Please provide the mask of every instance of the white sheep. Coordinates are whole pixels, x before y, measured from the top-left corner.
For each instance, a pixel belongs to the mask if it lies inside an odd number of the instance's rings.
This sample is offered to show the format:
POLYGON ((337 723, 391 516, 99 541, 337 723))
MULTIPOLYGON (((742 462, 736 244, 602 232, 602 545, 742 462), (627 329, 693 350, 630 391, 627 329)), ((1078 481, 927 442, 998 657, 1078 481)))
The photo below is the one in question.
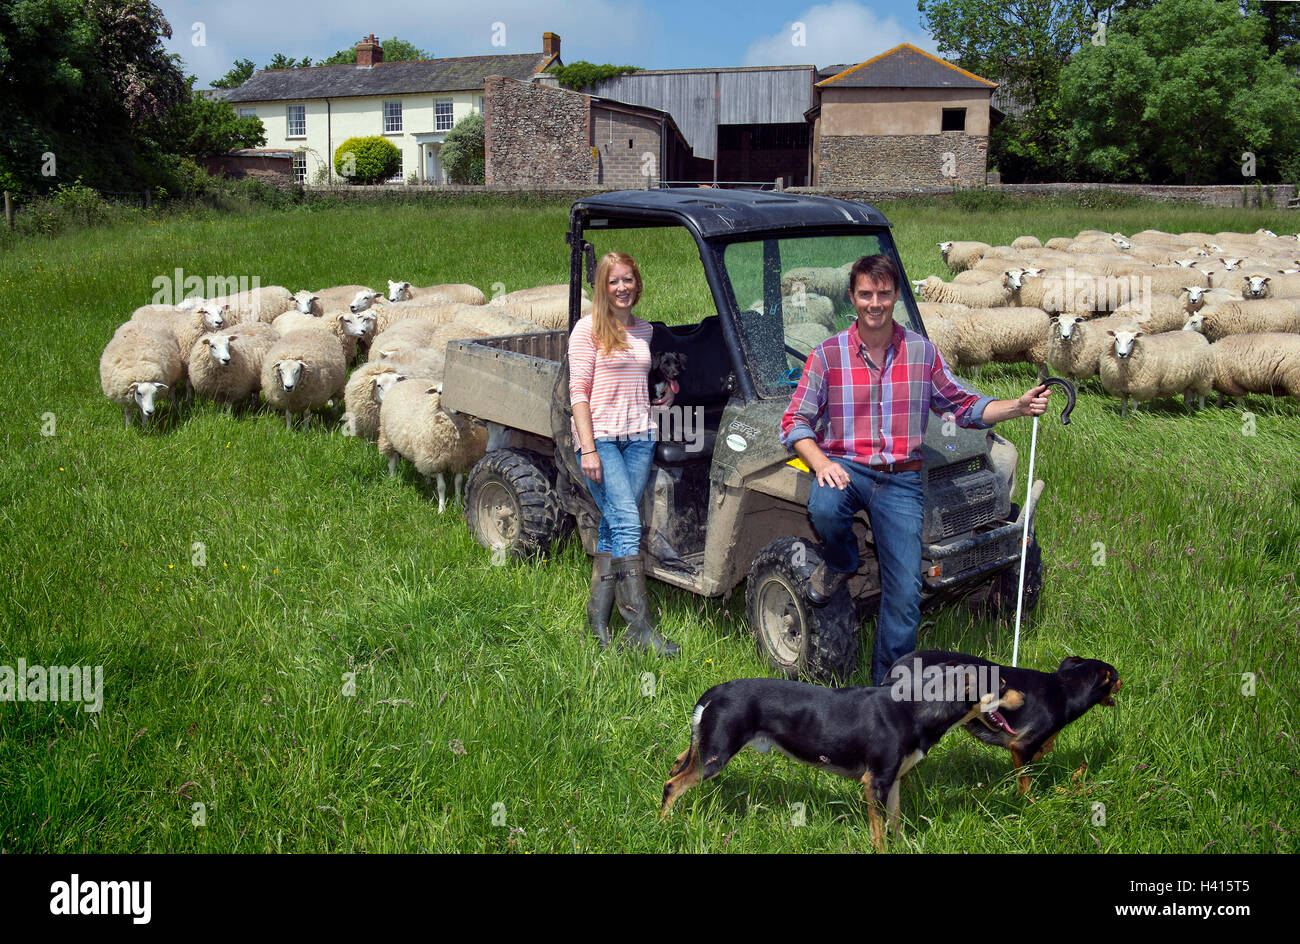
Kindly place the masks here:
POLYGON ((975 308, 950 318, 957 330, 956 359, 962 367, 977 366, 990 362, 1025 362, 1035 365, 1043 377, 1046 363, 1050 323, 1048 315, 1040 309, 1025 307, 975 308))
POLYGON ((1062 314, 1053 317, 1048 346, 1047 360, 1054 372, 1080 381, 1098 374, 1099 360, 1106 346, 1112 343, 1107 331, 1139 327, 1135 321, 1122 315, 1113 315, 1086 321, 1076 314, 1062 314))
POLYGON ((270 327, 259 321, 236 325, 222 331, 204 335, 195 343, 190 356, 189 379, 194 391, 198 396, 231 405, 251 399, 255 400, 260 389, 263 360, 279 335, 270 327))
POLYGON ((1180 297, 1188 313, 1195 312, 1206 306, 1212 306, 1245 300, 1240 293, 1226 288, 1215 288, 1205 289, 1198 286, 1188 286, 1180 297))
POLYGON ((188 368, 189 356, 195 342, 203 334, 222 329, 228 322, 228 307, 205 300, 197 309, 181 309, 170 306, 144 306, 133 313, 131 323, 146 324, 170 331, 175 338, 180 351, 183 368, 188 368))
POLYGON ((373 290, 366 286, 353 284, 328 287, 311 293, 317 298, 322 313, 343 310, 347 310, 358 294, 365 293, 374 295, 373 290))
POLYGON ((442 323, 416 318, 397 323, 375 337, 368 355, 368 361, 374 363, 403 349, 430 347, 442 323))
POLYGON ((537 324, 511 313, 505 309, 490 305, 485 306, 462 306, 455 316, 452 323, 459 323, 472 326, 482 331, 484 336, 499 336, 535 333, 542 330, 537 324))
MULTIPOLYGON (((832 333, 836 330, 836 323, 833 303, 827 297, 805 292, 802 296, 783 297, 781 303, 783 325, 787 327, 801 323, 815 323, 823 326, 832 333)), ((763 312, 763 304, 760 300, 753 303, 748 310, 758 312, 763 312)))
POLYGON ((1068 237, 1052 237, 1044 244, 1044 248, 1056 251, 1067 251, 1074 241, 1074 240, 1068 237))
POLYGON ((418 287, 413 286, 409 281, 400 281, 388 280, 387 301, 394 302, 417 300, 423 298, 437 298, 465 304, 480 305, 486 304, 487 300, 483 292, 475 286, 463 283, 452 283, 418 287))
POLYGON ((796 295, 800 292, 816 294, 827 297, 837 304, 849 304, 849 276, 852 265, 851 261, 839 267, 793 267, 782 274, 781 283, 781 295, 786 296, 796 295))
POLYGON ((1300 275, 1280 275, 1272 276, 1261 274, 1250 274, 1242 277, 1242 294, 1245 299, 1286 298, 1300 298, 1300 275))
POLYGON ((464 303, 430 297, 420 299, 386 304, 377 312, 377 333, 381 334, 392 326, 405 320, 420 319, 441 323, 451 322, 463 307, 467 307, 464 303))
POLYGON ((1300 300, 1278 299, 1233 301, 1206 307, 1188 316, 1183 329, 1203 334, 1211 341, 1216 341, 1229 335, 1272 332, 1300 332, 1300 300))
MULTIPOLYGON (((545 330, 568 329, 569 305, 567 286, 564 293, 545 293, 534 290, 524 290, 494 298, 488 303, 489 307, 498 307, 536 324, 545 330)), ((591 302, 584 298, 580 302, 580 317, 591 313, 591 302)))
POLYGON ((346 434, 374 442, 378 436, 380 408, 387 391, 404 377, 395 365, 377 362, 365 364, 353 372, 346 385, 344 394, 345 412, 342 418, 346 434))
POLYGON ((1180 296, 1161 294, 1144 294, 1116 308, 1112 315, 1126 317, 1148 334, 1157 334, 1181 329, 1189 313, 1187 292, 1180 296))
POLYGON ((927 312, 923 302, 919 307, 925 334, 935 346, 946 365, 954 370, 962 366, 959 357, 960 338, 955 322, 932 308, 927 312))
POLYGON ((1261 393, 1277 396, 1284 394, 1300 400, 1300 335, 1280 332, 1231 335, 1211 344, 1214 369, 1214 388, 1221 396, 1225 394, 1241 399, 1248 393, 1261 393))
POLYGON ((990 244, 976 241, 945 241, 938 244, 943 260, 948 267, 955 272, 970 268, 976 263, 992 248, 990 244))
POLYGON ((987 282, 996 281, 1002 276, 998 270, 973 268, 956 273, 951 281, 954 284, 982 284, 987 282))
POLYGON ((210 299, 208 303, 218 306, 228 306, 227 319, 233 323, 256 321, 270 323, 280 314, 294 307, 294 297, 285 286, 264 286, 256 289, 210 299))
POLYGON ((389 475, 395 475, 399 456, 412 461, 417 471, 428 480, 436 475, 440 514, 446 509, 446 484, 444 474, 449 471, 457 472, 453 491, 458 494, 463 473, 483 456, 486 450, 486 431, 459 413, 442 409, 439 386, 420 379, 412 378, 389 388, 380 410, 378 449, 389 461, 389 475))
POLYGON ((183 371, 179 350, 174 333, 164 327, 132 321, 128 321, 117 329, 102 353, 99 367, 102 391, 107 398, 123 407, 124 427, 130 429, 132 404, 139 408, 143 427, 154 414, 158 395, 172 390, 181 377, 183 371))
POLYGON ((966 305, 972 308, 984 308, 1002 306, 1010 303, 1012 292, 1005 272, 1002 277, 996 281, 975 285, 959 285, 931 276, 921 282, 919 296, 920 300, 928 302, 948 302, 966 305))
POLYGON ((328 316, 320 317, 304 314, 294 309, 277 317, 273 326, 282 335, 298 330, 311 329, 328 331, 338 339, 343 349, 345 359, 350 365, 356 357, 359 349, 364 349, 375 336, 376 313, 373 309, 354 314, 350 312, 338 312, 328 316))
POLYGON ((1102 384, 1107 393, 1121 398, 1121 416, 1126 416, 1128 400, 1131 396, 1136 403, 1183 393, 1185 406, 1190 410, 1193 396, 1197 397, 1202 408, 1213 383, 1213 364, 1208 341, 1195 332, 1178 331, 1146 336, 1139 330, 1122 329, 1107 332, 1113 343, 1105 348, 1099 362, 1099 372, 1102 384))
POLYGON ((288 333, 275 342, 264 357, 261 384, 264 395, 275 410, 284 412, 287 429, 292 427, 292 414, 305 413, 303 427, 310 425, 311 413, 342 394, 346 380, 346 365, 342 347, 338 339, 328 331, 309 328, 288 333))
POLYGON ((1154 267, 1141 273, 1144 287, 1148 286, 1146 280, 1150 278, 1149 291, 1165 294, 1177 294, 1186 290, 1189 285, 1207 289, 1210 285, 1208 274, 1198 268, 1186 268, 1178 266, 1168 266, 1164 267, 1154 267))
POLYGON ((324 311, 320 295, 311 291, 303 290, 293 294, 293 310, 301 313, 320 317, 324 315, 324 311))
POLYGON ((1011 248, 1019 250, 1041 248, 1043 244, 1038 238, 1031 235, 1025 235, 1015 238, 1011 243, 1011 248))

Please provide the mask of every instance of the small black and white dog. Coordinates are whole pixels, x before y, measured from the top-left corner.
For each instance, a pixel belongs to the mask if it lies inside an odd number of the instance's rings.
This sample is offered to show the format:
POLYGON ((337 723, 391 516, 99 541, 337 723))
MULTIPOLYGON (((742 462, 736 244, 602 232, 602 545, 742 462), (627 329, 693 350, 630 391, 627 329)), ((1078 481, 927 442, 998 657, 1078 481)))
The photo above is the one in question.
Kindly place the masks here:
POLYGON ((652 353, 652 361, 648 379, 650 398, 651 402, 661 399, 670 387, 675 395, 680 390, 678 381, 686 368, 687 356, 683 353, 671 351, 652 353))

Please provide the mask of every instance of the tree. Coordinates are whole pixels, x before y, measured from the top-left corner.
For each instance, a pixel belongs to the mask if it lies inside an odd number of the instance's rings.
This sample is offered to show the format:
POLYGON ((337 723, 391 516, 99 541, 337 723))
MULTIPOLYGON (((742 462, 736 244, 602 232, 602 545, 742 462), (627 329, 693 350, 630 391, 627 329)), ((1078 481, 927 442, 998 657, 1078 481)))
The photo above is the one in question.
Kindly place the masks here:
POLYGON ((1105 46, 1084 46, 1062 73, 1060 111, 1067 117, 1065 135, 1071 164, 1081 172, 1114 180, 1176 180, 1187 184, 1238 181, 1252 176, 1273 181, 1300 156, 1300 80, 1286 63, 1284 50, 1270 56, 1265 45, 1266 21, 1255 14, 1243 16, 1235 4, 1204 0, 1162 0, 1149 7, 1123 11, 1111 24, 1105 46))
POLYGON ((311 57, 305 57, 301 60, 294 59, 281 52, 277 52, 263 69, 269 70, 285 70, 289 69, 310 67, 312 63, 311 57))
POLYGON ((177 60, 165 52, 161 39, 171 37, 171 28, 157 6, 147 0, 0 0, 0 115, 4 116, 5 132, 0 138, 0 172, 9 182, 38 192, 80 177, 90 186, 113 190, 135 189, 155 176, 156 143, 136 133, 142 125, 162 119, 184 97, 186 88, 177 60))
POLYGON ((483 115, 473 112, 459 121, 447 134, 439 153, 439 158, 453 184, 485 184, 485 121, 483 115))
POLYGON ((551 66, 547 71, 555 74, 560 85, 569 89, 578 90, 591 87, 602 81, 622 75, 640 71, 640 67, 624 65, 620 66, 607 64, 599 65, 580 60, 565 66, 551 66))
MULTIPOLYGON (((380 43, 383 51, 383 62, 398 62, 415 61, 434 58, 432 53, 421 49, 409 42, 394 37, 380 43)), ((356 46, 338 51, 328 58, 321 61, 320 65, 352 64, 357 61, 356 46)))
POLYGON ((1012 96, 1029 106, 1027 114, 1005 121, 992 138, 989 157, 1007 176, 1034 179, 1054 176, 1062 154, 1056 103, 1060 70, 1073 51, 1095 34, 1100 7, 1085 0, 917 0, 924 27, 932 34, 943 57, 956 60, 961 67, 1005 87, 1012 96))
POLYGON ((235 88, 241 85, 257 71, 254 61, 246 58, 236 59, 232 68, 221 78, 212 82, 211 86, 215 88, 235 88))
POLYGON ((159 131, 160 142, 168 153, 194 158, 224 153, 233 149, 259 147, 267 142, 261 120, 255 117, 241 118, 229 102, 194 91, 195 76, 186 79, 190 95, 172 109, 159 131))

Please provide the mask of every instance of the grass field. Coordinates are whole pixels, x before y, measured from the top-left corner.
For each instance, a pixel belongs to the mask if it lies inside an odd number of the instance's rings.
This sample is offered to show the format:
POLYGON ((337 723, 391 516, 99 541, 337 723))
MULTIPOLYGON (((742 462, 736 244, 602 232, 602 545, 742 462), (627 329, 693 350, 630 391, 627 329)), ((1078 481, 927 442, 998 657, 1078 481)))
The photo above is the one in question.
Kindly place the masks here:
MULTIPOLYGON (((103 706, 0 702, 0 850, 8 852, 269 851, 869 851, 861 788, 771 755, 741 754, 719 778, 686 795, 666 823, 656 817, 668 765, 687 743, 689 710, 702 690, 724 679, 767 674, 743 621, 743 593, 712 601, 653 585, 663 630, 684 648, 678 661, 596 649, 583 628, 589 564, 574 538, 541 563, 497 565, 469 536, 458 508, 438 517, 427 486, 409 470, 393 479, 373 446, 316 428, 289 432, 268 412, 234 417, 206 404, 153 431, 123 430, 120 410, 99 393, 97 363, 105 342, 163 274, 246 275, 293 289, 398 278, 514 288, 566 280, 565 206, 398 207, 181 219, 18 244, 0 255, 0 350, 8 395, 0 485, 0 665, 103 665, 103 706)), ((1297 696, 1300 691, 1300 410, 1294 402, 1248 397, 1246 408, 1186 413, 1171 401, 1120 419, 1117 402, 1085 386, 1071 425, 1040 424, 1037 473, 1048 482, 1037 525, 1047 571, 1041 606, 1021 640, 1021 665, 1052 669, 1067 653, 1108 660, 1125 680, 1115 709, 1098 708, 1070 727, 1034 772, 1034 804, 1017 796, 1007 754, 953 733, 903 783, 901 852, 1297 852, 1300 802, 1297 696)), ((964 214, 935 203, 888 206, 910 278, 946 273, 934 244, 942 239, 1072 235, 1079 230, 1296 230, 1294 214, 1151 207, 1094 212, 1058 207, 964 214)), ((709 308, 694 249, 681 233, 623 233, 617 244, 638 256, 647 283, 641 316, 692 321, 709 308)), ((1010 661, 1012 629, 951 608, 924 622, 920 643, 1010 661)), ((977 385, 992 395, 1014 395, 1031 384, 1032 367, 986 369, 977 385)), ((1024 420, 998 428, 1021 448, 1023 480, 1031 426, 1024 420)))

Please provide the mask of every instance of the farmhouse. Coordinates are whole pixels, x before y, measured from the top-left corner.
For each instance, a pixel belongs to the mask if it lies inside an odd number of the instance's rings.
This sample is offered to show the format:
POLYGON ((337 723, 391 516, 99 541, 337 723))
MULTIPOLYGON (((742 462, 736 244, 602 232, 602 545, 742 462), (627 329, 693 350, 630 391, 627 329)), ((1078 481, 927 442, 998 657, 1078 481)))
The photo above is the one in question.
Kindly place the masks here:
POLYGON ((448 131, 467 114, 484 112, 484 81, 491 74, 528 82, 552 65, 561 64, 559 36, 546 31, 539 53, 480 56, 384 63, 382 47, 372 33, 357 45, 357 64, 260 71, 225 96, 241 116, 257 116, 265 127, 267 149, 293 152, 294 177, 301 183, 315 182, 326 167, 331 181, 339 180, 332 167, 333 151, 349 137, 382 135, 392 141, 401 151, 402 161, 394 182, 447 183, 438 153, 448 131))

